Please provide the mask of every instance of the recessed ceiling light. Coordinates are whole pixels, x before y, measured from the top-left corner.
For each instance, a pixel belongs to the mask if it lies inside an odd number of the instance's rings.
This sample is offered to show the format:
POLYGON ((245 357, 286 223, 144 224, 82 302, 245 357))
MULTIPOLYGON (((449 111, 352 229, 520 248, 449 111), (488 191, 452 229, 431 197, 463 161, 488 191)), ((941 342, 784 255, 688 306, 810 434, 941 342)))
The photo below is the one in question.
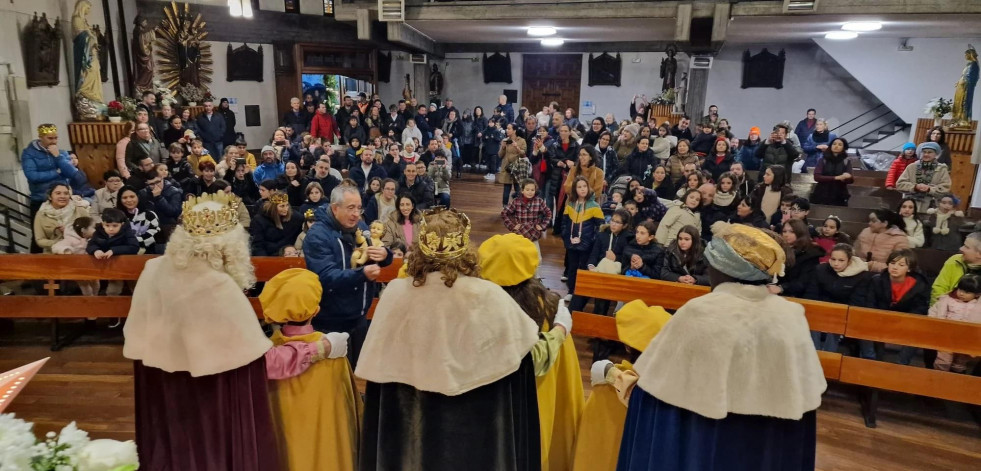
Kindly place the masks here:
POLYGON ((539 26, 528 27, 527 31, 528 35, 533 36, 550 36, 556 34, 557 30, 553 27, 539 26))
POLYGON ((882 27, 882 23, 875 21, 858 21, 856 22, 848 22, 843 25, 840 29, 847 31, 858 31, 863 32, 880 30, 882 27))
POLYGON ((829 32, 825 35, 825 39, 836 40, 847 40, 854 39, 858 37, 858 33, 850 31, 832 31, 834 32, 829 32))
POLYGON ((541 45, 547 47, 556 47, 560 46, 564 44, 564 39, 560 38, 546 38, 541 40, 541 45))

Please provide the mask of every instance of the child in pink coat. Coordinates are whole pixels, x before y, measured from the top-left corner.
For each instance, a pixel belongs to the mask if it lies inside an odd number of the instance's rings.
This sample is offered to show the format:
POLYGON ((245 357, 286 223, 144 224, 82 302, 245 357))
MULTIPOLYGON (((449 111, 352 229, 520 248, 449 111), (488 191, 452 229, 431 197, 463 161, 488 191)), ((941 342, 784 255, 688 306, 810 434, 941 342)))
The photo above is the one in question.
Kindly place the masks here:
MULTIPOLYGON (((981 277, 971 274, 966 274, 960 280, 955 291, 947 295, 942 295, 930 309, 928 315, 935 318, 974 323, 981 323, 981 277)), ((972 356, 964 354, 938 351, 936 360, 933 367, 938 370, 963 373, 972 356)))
MULTIPOLYGON (((70 227, 65 231, 63 239, 52 246, 52 254, 78 254, 85 255, 88 242, 95 232, 95 220, 90 217, 80 217, 75 219, 70 227)), ((93 296, 98 295, 100 286, 98 280, 79 280, 77 282, 83 296, 93 296)))

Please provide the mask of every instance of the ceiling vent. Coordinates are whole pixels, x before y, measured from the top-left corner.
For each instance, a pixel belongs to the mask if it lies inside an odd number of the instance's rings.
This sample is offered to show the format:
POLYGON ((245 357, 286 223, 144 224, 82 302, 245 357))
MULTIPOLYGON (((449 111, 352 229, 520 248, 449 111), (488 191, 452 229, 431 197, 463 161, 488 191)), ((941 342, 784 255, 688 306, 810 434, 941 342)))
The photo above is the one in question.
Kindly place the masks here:
POLYGON ((378 0, 378 11, 379 21, 386 22, 405 22, 405 0, 378 0))
POLYGON ((713 61, 713 57, 709 56, 693 56, 691 59, 690 68, 695 69, 710 69, 712 65, 713 61))
POLYGON ((783 11, 785 13, 811 13, 816 12, 818 0, 784 0, 783 11))
POLYGON ((427 64, 427 55, 425 54, 411 54, 410 57, 410 63, 415 64, 427 64))

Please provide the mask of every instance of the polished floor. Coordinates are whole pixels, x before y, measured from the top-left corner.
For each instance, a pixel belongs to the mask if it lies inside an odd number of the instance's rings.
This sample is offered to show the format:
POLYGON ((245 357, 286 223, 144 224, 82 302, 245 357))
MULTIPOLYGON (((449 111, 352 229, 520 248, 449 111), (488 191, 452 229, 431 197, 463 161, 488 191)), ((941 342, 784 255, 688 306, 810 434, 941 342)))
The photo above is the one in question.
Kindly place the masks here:
MULTIPOLYGON (((981 426, 972 419, 968 409, 960 404, 900 394, 882 394, 877 429, 868 429, 864 425, 854 391, 847 387, 831 384, 818 415, 817 470, 847 470, 919 471, 928 470, 981 470, 981 426)), ((38 433, 60 428, 73 419, 94 438, 132 439, 134 434, 132 365, 121 356, 121 340, 116 332, 100 325, 95 332, 77 344, 59 352, 50 352, 47 346, 47 324, 19 322, 15 325, 0 323, 0 372, 46 356, 53 357, 8 410, 34 422, 38 433)), ((466 212, 473 222, 472 238, 475 244, 503 230, 499 215, 502 186, 488 183, 475 176, 467 176, 466 181, 453 183, 452 204, 466 212)), ((561 239, 550 236, 542 241, 544 264, 542 272, 547 286, 564 294, 565 286, 559 279, 562 267, 561 239)), ((576 339, 587 392, 591 354, 584 339, 576 339)))

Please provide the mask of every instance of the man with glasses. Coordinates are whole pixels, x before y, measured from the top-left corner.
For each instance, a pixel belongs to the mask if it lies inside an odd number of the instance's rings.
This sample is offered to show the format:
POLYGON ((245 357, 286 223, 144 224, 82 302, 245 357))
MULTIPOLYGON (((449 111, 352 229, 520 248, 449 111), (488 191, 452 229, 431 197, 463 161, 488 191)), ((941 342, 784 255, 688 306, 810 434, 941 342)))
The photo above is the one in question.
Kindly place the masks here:
POLYGON ((791 219, 797 219, 802 221, 807 225, 810 236, 813 238, 819 236, 814 226, 808 223, 808 218, 811 205, 810 204, 808 199, 803 197, 797 197, 791 204, 789 215, 791 219))
POLYGON ((344 185, 334 187, 330 194, 330 204, 316 209, 314 214, 315 220, 304 241, 304 255, 307 268, 317 274, 328 296, 323 297, 319 312, 312 321, 313 327, 322 332, 348 332, 351 337, 348 359, 355 367, 368 327, 367 312, 380 287, 376 281, 382 268, 392 262, 392 252, 384 247, 371 246, 367 249, 368 261, 364 266, 354 266, 351 260, 356 244, 355 239, 358 232, 366 233, 369 229, 362 219, 362 203, 359 189, 344 185))
POLYGON ((125 156, 127 164, 131 167, 140 163, 144 158, 148 157, 155 163, 166 163, 169 156, 168 152, 164 148, 161 142, 154 137, 149 123, 140 123, 136 125, 134 136, 130 141, 126 148, 125 156))

